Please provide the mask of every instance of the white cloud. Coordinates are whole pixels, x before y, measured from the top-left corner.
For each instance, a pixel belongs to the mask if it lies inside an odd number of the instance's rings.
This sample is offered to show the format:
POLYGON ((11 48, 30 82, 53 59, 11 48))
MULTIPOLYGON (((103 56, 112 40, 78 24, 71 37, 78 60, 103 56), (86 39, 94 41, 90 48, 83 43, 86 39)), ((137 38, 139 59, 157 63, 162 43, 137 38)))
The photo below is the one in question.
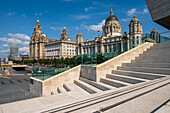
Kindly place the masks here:
POLYGON ((5 37, 1 38, 0 39, 2 41, 11 43, 9 42, 15 42, 22 43, 22 41, 17 39, 12 38, 8 38, 5 37))
POLYGON ((125 22, 125 21, 129 21, 130 19, 131 18, 127 18, 123 19, 120 19, 125 22))
POLYGON ((49 29, 55 30, 59 29, 57 30, 62 30, 62 28, 61 27, 57 27, 51 26, 53 27, 49 27, 49 29))
POLYGON ((143 9, 143 14, 146 13, 148 13, 148 11, 145 7, 145 9, 143 9))
POLYGON ((96 7, 91 7, 93 6, 84 8, 85 12, 88 12, 90 10, 96 9, 96 7))
POLYGON ((89 28, 90 29, 95 31, 102 30, 102 26, 105 24, 105 20, 101 20, 103 21, 97 25, 90 25, 89 28))
POLYGON ((30 40, 30 37, 28 35, 24 34, 16 33, 17 34, 8 33, 8 36, 12 38, 24 40, 30 40))
POLYGON ((90 30, 99 31, 97 30, 102 30, 102 26, 105 24, 105 20, 101 20, 103 21, 96 25, 92 25, 88 26, 83 24, 80 25, 87 29, 90 30))
POLYGON ((79 28, 80 27, 76 26, 76 30, 79 30, 79 28))
POLYGON ((9 52, 9 49, 5 49, 7 50, 0 50, 0 52, 5 52, 3 53, 9 52))
POLYGON ((78 15, 73 17, 77 18, 75 19, 89 19, 90 17, 86 15, 78 15))
POLYGON ((25 41, 21 44, 25 45, 29 45, 30 42, 29 41, 25 41))
POLYGON ((50 29, 55 30, 57 30, 57 28, 52 26, 51 28, 50 26, 50 29))
POLYGON ((8 44, 4 44, 1 46, 5 47, 8 47, 8 44))
POLYGON ((145 9, 142 10, 144 11, 137 11, 137 9, 135 8, 130 9, 132 10, 128 10, 127 15, 128 16, 132 16, 134 14, 144 14, 148 13, 148 11, 145 7, 145 9))
POLYGON ((24 13, 20 15, 23 17, 26 17, 26 14, 24 13))
POLYGON ((127 12, 128 17, 129 16, 132 16, 135 12, 136 14, 136 9, 134 8, 130 10, 127 12))
POLYGON ((19 51, 29 52, 29 47, 21 47, 23 48, 19 48, 19 51))
POLYGON ((27 45, 29 44, 29 41, 23 41, 15 38, 15 37, 10 38, 2 37, 4 38, 0 38, 0 41, 8 42, 9 43, 13 42, 17 42, 18 44, 27 45))
POLYGON ((44 14, 40 12, 41 13, 36 13, 33 15, 38 16, 42 16, 44 14))
POLYGON ((12 16, 16 14, 15 12, 8 12, 7 16, 12 16))

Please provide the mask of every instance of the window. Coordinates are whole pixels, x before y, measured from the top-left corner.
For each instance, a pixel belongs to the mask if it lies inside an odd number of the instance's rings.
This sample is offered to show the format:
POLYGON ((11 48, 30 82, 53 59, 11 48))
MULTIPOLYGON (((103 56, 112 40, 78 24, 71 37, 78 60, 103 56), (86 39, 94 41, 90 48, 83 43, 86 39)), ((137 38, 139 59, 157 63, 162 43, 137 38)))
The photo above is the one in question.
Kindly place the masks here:
POLYGON ((139 41, 137 39, 137 44, 139 44, 139 41))

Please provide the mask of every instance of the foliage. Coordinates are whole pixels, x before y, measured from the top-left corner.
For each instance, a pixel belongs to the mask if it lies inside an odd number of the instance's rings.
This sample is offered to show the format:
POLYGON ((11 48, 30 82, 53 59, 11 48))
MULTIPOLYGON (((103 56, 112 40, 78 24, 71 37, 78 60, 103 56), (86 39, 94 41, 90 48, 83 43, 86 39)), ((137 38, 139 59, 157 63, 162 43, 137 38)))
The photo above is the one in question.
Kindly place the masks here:
POLYGON ((32 60, 13 60, 13 63, 22 64, 38 64, 36 63, 45 64, 43 65, 48 64, 54 65, 61 64, 70 65, 75 66, 81 64, 81 59, 82 61, 81 57, 82 56, 78 57, 67 58, 63 59, 65 58, 58 59, 54 58, 56 59, 46 59, 34 60, 36 59, 32 60))

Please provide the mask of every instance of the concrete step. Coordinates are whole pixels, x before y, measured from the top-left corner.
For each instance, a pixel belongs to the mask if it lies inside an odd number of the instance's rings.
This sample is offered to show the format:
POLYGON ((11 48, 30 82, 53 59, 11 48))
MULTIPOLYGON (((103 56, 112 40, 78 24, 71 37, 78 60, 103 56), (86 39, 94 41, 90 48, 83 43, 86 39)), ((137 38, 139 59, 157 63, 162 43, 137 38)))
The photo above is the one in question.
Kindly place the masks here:
POLYGON ((170 45, 166 44, 160 46, 160 45, 155 44, 155 45, 150 48, 153 50, 160 50, 158 49, 164 50, 168 50, 170 47, 170 45))
POLYGON ((170 63, 170 60, 166 59, 142 59, 138 60, 132 60, 131 63, 170 63))
POLYGON ((71 91, 71 90, 68 86, 64 84, 63 86, 64 88, 67 92, 71 91))
MULTIPOLYGON (((49 111, 51 112, 64 113, 64 112, 69 113, 98 113, 107 111, 115 107, 122 105, 126 102, 130 102, 132 100, 138 99, 139 97, 143 97, 143 95, 146 95, 155 90, 159 88, 161 88, 168 85, 169 83, 168 79, 163 81, 158 81, 154 83, 147 83, 146 85, 142 85, 138 87, 134 88, 132 88, 123 92, 118 93, 114 92, 110 93, 113 95, 105 95, 101 96, 100 95, 98 99, 96 95, 92 102, 92 98, 88 100, 89 99, 85 99, 84 101, 79 102, 79 101, 68 105, 60 106, 62 107, 57 107, 49 111)), ((168 96, 167 94, 165 100, 166 100, 168 96)), ((151 96, 147 96, 148 99, 151 96)), ((115 110, 113 110, 109 113, 111 113, 115 110)), ((154 96, 157 94, 156 92, 154 96)), ((151 103, 153 104, 152 106, 155 104, 151 103)), ((165 88, 167 89, 169 88, 165 88)), ((165 90, 167 91, 169 90, 165 90)), ((144 109, 143 107, 142 109, 144 109)), ((45 111, 44 113, 46 113, 45 111)), ((160 106, 160 103, 159 104, 160 106)), ((157 108, 157 105, 156 106, 157 108)))
POLYGON ((164 57, 156 56, 147 56, 139 57, 135 58, 135 60, 140 61, 141 59, 141 61, 145 60, 150 61, 156 61, 154 62, 161 61, 165 61, 169 62, 170 60, 169 61, 170 55, 168 56, 162 56, 164 57))
POLYGON ((97 83, 108 88, 112 90, 117 90, 118 88, 112 86, 101 82, 99 82, 97 83))
POLYGON ((89 96, 89 93, 75 84, 73 83, 69 83, 64 85, 71 90, 69 91, 72 92, 77 92, 77 91, 82 93, 86 95, 88 94, 89 96))
POLYGON ((58 88, 57 89, 58 93, 66 93, 67 92, 65 88, 64 87, 60 87, 58 88))
POLYGON ((101 78, 100 81, 101 82, 112 86, 118 88, 122 87, 127 86, 126 83, 124 84, 119 83, 121 82, 116 82, 113 80, 106 78, 101 78))
MULTIPOLYGON (((42 106, 37 109, 31 109, 28 111, 23 113, 33 113, 37 112, 50 113, 55 112, 60 113, 68 112, 73 112, 84 113, 81 111, 77 111, 80 110, 85 109, 85 111, 88 111, 90 109, 89 107, 95 108, 96 110, 96 107, 92 105, 106 105, 103 103, 108 103, 108 101, 112 102, 112 105, 115 99, 120 97, 124 95, 129 98, 130 97, 125 95, 131 93, 134 91, 139 92, 139 90, 144 89, 148 87, 152 87, 153 89, 153 85, 155 88, 155 86, 163 81, 164 82, 165 82, 165 78, 162 79, 159 79, 147 82, 145 82, 141 84, 133 85, 132 87, 128 87, 121 89, 114 91, 116 90, 109 90, 112 92, 103 92, 102 94, 98 94, 90 95, 90 96, 77 99, 65 101, 66 102, 62 103, 61 102, 57 104, 49 105, 47 106, 46 104, 44 107, 42 106)), ((97 107, 97 109, 101 109, 101 107, 97 107)), ((91 113, 90 110, 89 112, 91 113)), ((71 93, 70 91, 69 93, 71 93)), ((166 78, 167 80, 167 77, 166 78)))
POLYGON ((88 84, 93 86, 103 91, 110 90, 110 88, 108 88, 94 81, 86 79, 87 78, 80 77, 80 80, 87 83, 88 84))
POLYGON ((155 48, 168 47, 170 47, 170 40, 169 42, 159 43, 156 44, 152 47, 155 48))
POLYGON ((131 77, 144 79, 148 80, 152 80, 164 77, 166 76, 161 76, 155 75, 148 73, 139 72, 131 71, 117 70, 112 70, 112 74, 124 75, 125 76, 131 77))
POLYGON ((165 52, 169 54, 170 53, 170 49, 149 49, 145 52, 143 53, 146 54, 158 54, 158 56, 160 52, 161 53, 160 56, 162 53, 166 53, 165 52))
POLYGON ((124 63, 123 62, 122 67, 147 67, 160 68, 170 68, 170 63, 124 63))
POLYGON ((145 81, 129 78, 125 77, 124 77, 120 75, 118 76, 114 74, 107 74, 106 77, 111 79, 120 81, 132 84, 135 84, 140 83, 145 81))
POLYGON ((142 72, 150 73, 163 74, 170 75, 170 69, 168 68, 154 68, 140 67, 118 67, 118 71, 119 70, 131 71, 142 72))
POLYGON ((164 54, 161 56, 162 55, 157 56, 159 55, 152 56, 154 55, 148 55, 136 57, 135 60, 153 60, 153 59, 157 61, 158 60, 168 60, 169 62, 170 54, 169 56, 164 54))
POLYGON ((96 93, 102 92, 102 91, 84 82, 80 80, 75 80, 74 83, 86 91, 91 94, 96 93))

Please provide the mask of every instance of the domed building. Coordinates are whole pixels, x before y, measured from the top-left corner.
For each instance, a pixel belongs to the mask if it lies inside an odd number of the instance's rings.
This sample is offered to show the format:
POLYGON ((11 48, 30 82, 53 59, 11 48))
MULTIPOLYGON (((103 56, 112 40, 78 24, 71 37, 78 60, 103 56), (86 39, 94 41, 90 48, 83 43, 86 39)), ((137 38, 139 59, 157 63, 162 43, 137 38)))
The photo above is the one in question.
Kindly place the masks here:
POLYGON ((122 35, 122 27, 119 23, 118 19, 114 14, 113 16, 113 12, 111 9, 110 16, 106 19, 105 24, 106 25, 103 25, 102 29, 103 27, 103 36, 107 37, 120 36, 122 35))
MULTIPOLYGON (((145 38, 145 36, 143 34, 142 26, 138 18, 137 19, 135 15, 130 22, 129 27, 129 32, 127 35, 126 31, 123 35, 122 32, 122 26, 119 22, 118 18, 114 15, 113 11, 111 9, 110 14, 106 19, 105 24, 102 26, 103 32, 102 36, 95 37, 95 40, 90 41, 86 40, 87 41, 83 42, 83 37, 81 33, 79 32, 76 37, 77 48, 76 49, 76 55, 89 54, 104 53, 108 54, 113 53, 121 53, 137 46, 143 43, 143 41, 145 38)), ((158 39, 153 37, 158 36, 154 30, 152 34, 153 39, 157 40, 158 39)))

